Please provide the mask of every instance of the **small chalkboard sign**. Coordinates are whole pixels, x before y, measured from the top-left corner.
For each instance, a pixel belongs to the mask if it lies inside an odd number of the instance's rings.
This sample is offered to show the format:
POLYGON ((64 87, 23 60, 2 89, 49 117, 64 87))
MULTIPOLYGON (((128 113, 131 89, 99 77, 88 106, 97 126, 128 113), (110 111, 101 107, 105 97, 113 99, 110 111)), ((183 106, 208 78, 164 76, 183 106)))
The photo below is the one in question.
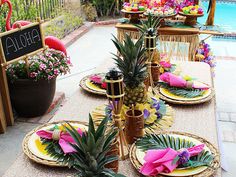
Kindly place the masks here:
POLYGON ((3 34, 0 41, 1 41, 2 51, 3 59, 4 57, 6 62, 7 62, 23 56, 31 53, 40 49, 44 47, 44 43, 41 31, 40 25, 41 24, 37 23, 35 25, 31 25, 28 27, 26 26, 13 32, 6 32, 6 35, 3 34))

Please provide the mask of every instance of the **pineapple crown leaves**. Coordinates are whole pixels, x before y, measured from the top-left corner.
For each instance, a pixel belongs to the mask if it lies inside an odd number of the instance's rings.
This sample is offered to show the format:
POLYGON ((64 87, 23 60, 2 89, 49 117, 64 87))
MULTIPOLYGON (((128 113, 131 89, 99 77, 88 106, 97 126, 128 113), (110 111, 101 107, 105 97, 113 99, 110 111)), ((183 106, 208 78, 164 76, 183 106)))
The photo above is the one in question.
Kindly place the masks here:
POLYGON ((113 129, 107 130, 108 117, 104 118, 96 130, 94 124, 90 114, 89 119, 88 131, 83 133, 83 136, 80 136, 76 129, 68 123, 69 127, 64 126, 68 132, 74 140, 76 144, 70 144, 77 152, 71 154, 75 160, 73 167, 79 171, 79 176, 87 177, 98 176, 98 177, 103 176, 107 176, 111 175, 115 176, 114 172, 109 170, 104 167, 105 165, 118 159, 118 157, 109 155, 106 154, 111 150, 111 145, 114 141, 117 135, 118 131, 113 129))
POLYGON ((120 70, 124 77, 124 82, 128 87, 133 88, 137 87, 138 86, 146 79, 147 75, 147 66, 146 62, 147 58, 145 56, 145 49, 143 46, 143 38, 142 36, 138 39, 136 43, 132 41, 131 37, 130 36, 126 34, 125 37, 124 43, 120 42, 114 35, 114 39, 112 40, 118 51, 121 56, 114 54, 114 59, 119 70, 120 70))
POLYGON ((141 24, 134 24, 139 30, 142 34, 152 35, 151 36, 158 34, 157 33, 157 29, 161 26, 160 24, 163 19, 164 18, 159 17, 155 17, 153 16, 149 13, 148 15, 148 19, 146 20, 141 20, 141 24))

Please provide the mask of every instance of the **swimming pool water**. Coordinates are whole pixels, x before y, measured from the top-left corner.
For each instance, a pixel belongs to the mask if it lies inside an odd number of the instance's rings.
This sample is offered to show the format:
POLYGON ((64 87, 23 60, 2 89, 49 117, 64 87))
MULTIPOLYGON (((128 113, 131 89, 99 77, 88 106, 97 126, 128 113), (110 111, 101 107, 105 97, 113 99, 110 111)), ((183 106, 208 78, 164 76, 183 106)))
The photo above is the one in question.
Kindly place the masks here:
MULTIPOLYGON (((229 2, 217 2, 216 6, 215 17, 215 25, 218 25, 223 28, 225 32, 236 32, 236 1, 235 3, 229 2)), ((198 18, 198 22, 202 24, 205 24, 206 20, 207 20, 208 14, 206 13, 208 5, 208 2, 200 2, 200 6, 202 6, 204 10, 205 15, 202 17, 198 18)))

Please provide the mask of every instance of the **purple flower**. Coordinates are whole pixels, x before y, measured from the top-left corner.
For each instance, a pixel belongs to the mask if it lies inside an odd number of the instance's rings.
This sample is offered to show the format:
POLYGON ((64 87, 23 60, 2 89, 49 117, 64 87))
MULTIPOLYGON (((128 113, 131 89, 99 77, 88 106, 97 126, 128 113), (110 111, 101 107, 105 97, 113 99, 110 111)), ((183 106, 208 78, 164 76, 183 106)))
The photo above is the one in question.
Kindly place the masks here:
POLYGON ((150 112, 146 109, 143 110, 144 118, 145 119, 146 119, 150 116, 150 112))
POLYGON ((113 106, 110 104, 106 106, 105 111, 105 115, 109 118, 111 119, 112 118, 112 114, 113 106))
POLYGON ((179 158, 178 163, 180 164, 184 164, 188 162, 190 157, 190 156, 189 152, 185 149, 178 155, 179 158))
POLYGON ((152 107, 153 108, 155 108, 157 112, 160 108, 160 104, 158 100, 152 97, 152 102, 153 100, 152 107))

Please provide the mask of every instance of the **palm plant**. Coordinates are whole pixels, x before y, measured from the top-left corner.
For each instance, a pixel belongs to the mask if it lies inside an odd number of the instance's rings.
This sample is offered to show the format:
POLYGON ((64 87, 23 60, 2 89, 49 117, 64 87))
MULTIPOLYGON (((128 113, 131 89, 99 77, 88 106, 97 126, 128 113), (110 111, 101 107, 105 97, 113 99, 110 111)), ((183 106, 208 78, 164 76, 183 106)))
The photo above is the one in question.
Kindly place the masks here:
POLYGON ((105 165, 110 163, 118 159, 118 157, 109 155, 106 154, 111 150, 111 145, 116 138, 117 134, 117 130, 113 129, 107 130, 108 118, 104 118, 100 125, 95 129, 94 123, 90 115, 89 122, 88 131, 84 133, 80 136, 76 129, 68 123, 69 127, 64 126, 66 129, 73 138, 76 143, 71 145, 77 152, 71 154, 75 161, 73 166, 78 172, 78 177, 118 177, 118 176, 122 177, 123 175, 116 174, 111 170, 106 168, 105 165))

